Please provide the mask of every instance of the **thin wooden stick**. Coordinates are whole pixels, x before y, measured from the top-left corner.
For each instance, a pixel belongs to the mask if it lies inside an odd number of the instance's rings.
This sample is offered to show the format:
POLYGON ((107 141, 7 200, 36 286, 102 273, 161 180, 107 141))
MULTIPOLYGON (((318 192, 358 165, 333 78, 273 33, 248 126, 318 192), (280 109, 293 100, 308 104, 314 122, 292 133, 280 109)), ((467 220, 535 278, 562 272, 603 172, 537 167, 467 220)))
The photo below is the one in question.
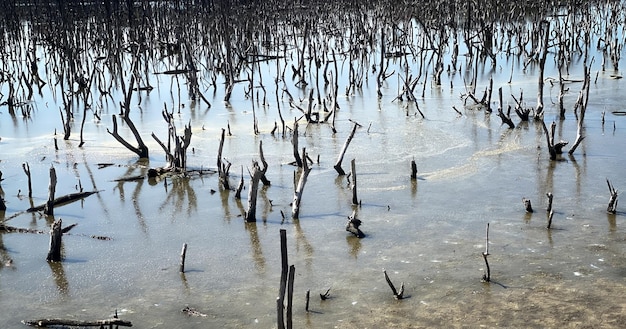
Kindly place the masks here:
POLYGON ((179 271, 182 273, 186 272, 185 271, 185 263, 187 247, 187 243, 184 243, 182 247, 180 262, 180 266, 179 271))
POLYGON ((490 267, 488 262, 487 257, 489 254, 489 223, 487 223, 486 234, 486 245, 485 252, 482 253, 486 266, 486 271, 483 276, 483 281, 488 282, 490 282, 490 267))

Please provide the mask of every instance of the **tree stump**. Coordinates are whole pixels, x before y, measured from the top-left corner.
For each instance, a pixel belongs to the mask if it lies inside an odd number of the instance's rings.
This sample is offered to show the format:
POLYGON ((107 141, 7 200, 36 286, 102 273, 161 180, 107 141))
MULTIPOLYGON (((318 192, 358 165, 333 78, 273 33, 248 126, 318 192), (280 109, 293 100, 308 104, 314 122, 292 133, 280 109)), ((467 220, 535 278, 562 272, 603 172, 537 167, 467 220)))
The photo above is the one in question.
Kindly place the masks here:
POLYGON ((55 191, 57 182, 57 178, 55 168, 51 165, 50 172, 50 178, 48 198, 47 202, 44 208, 44 214, 52 216, 54 212, 54 207, 55 191))
POLYGON ((50 261, 55 262, 61 261, 61 255, 62 233, 62 220, 58 218, 53 224, 51 228, 50 235, 50 246, 48 254, 46 260, 50 262, 50 261))

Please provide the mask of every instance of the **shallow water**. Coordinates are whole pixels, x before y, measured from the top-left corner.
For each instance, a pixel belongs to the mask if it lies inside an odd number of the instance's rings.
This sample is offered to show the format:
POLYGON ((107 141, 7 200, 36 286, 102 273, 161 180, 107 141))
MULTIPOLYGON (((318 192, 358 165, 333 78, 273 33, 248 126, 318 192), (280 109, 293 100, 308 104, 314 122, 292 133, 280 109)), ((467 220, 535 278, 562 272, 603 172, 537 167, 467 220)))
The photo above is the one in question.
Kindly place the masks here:
MULTIPOLYGON (((28 207, 46 202, 49 166, 54 166, 58 174, 57 196, 75 192, 79 189, 100 191, 84 200, 56 208, 54 218, 79 225, 63 238, 64 262, 52 265, 45 261, 49 238, 47 234, 5 233, 0 235, 0 258, 10 266, 0 267, 0 328, 22 328, 21 320, 44 318, 101 319, 115 313, 141 328, 276 327, 276 302, 281 271, 279 229, 287 230, 290 265, 295 265, 294 326, 307 328, 452 327, 624 327, 626 306, 624 274, 626 263, 622 205, 616 214, 607 214, 607 177, 619 191, 626 184, 625 117, 611 113, 622 110, 624 82, 594 64, 587 112, 585 120, 585 139, 571 158, 566 155, 550 162, 541 125, 532 120, 509 130, 494 113, 463 106, 464 72, 443 74, 441 87, 429 85, 418 100, 424 119, 409 102, 393 101, 398 91, 396 74, 385 82, 382 99, 376 97, 376 73, 368 72, 368 83, 350 97, 339 93, 336 135, 327 124, 301 124, 299 140, 314 162, 303 196, 300 219, 290 219, 294 174, 291 135, 270 135, 280 108, 289 126, 300 112, 289 107, 286 95, 275 99, 272 81, 275 63, 263 64, 269 105, 254 104, 260 132, 254 135, 251 102, 238 84, 229 105, 223 102, 223 88, 209 94, 212 108, 189 101, 184 84, 180 100, 169 92, 171 79, 153 75, 154 91, 142 94, 142 103, 131 110, 131 116, 151 150, 149 162, 140 161, 105 132, 113 126, 109 115, 119 112, 116 102, 101 103, 103 113, 101 122, 88 113, 84 147, 78 148, 81 113, 77 110, 69 142, 57 133, 59 151, 54 150, 54 130, 62 131, 58 110, 59 100, 47 94, 33 97, 33 114, 28 118, 13 116, 0 106, 0 161, 7 225, 47 231, 53 219, 38 213, 21 213, 28 207), (247 189, 240 204, 232 191, 222 191, 216 173, 131 182, 114 182, 119 178, 146 174, 146 168, 166 165, 161 148, 149 137, 152 131, 164 139, 168 129, 160 114, 163 102, 170 108, 180 102, 187 105, 174 117, 178 128, 191 121, 193 133, 188 162, 190 168, 215 169, 220 130, 230 124, 232 135, 225 140, 223 156, 232 163, 230 182, 233 186, 258 156, 258 144, 262 140, 271 184, 259 192, 256 223, 245 223, 241 215, 247 203, 247 189), (352 195, 346 177, 338 177, 333 165, 352 126, 351 119, 361 123, 342 163, 348 172, 350 159, 356 159, 359 207, 351 206, 352 195), (359 240, 344 230, 346 218, 356 208, 366 237, 359 240), (490 223, 489 246, 492 283, 480 282, 484 271, 485 227, 490 223), (397 287, 403 281, 408 298, 395 301, 381 271, 385 269, 397 287), (546 192, 554 193, 553 229, 547 231, 546 192), (27 180, 20 165, 29 163, 33 178, 33 199, 27 197, 27 180), (188 243, 186 273, 177 272, 181 244, 188 243), (207 317, 189 317, 180 312, 188 305, 207 317), (535 213, 525 213, 522 198, 531 198, 535 213), (418 180, 410 180, 410 160, 418 165, 418 180), (304 312, 304 292, 311 290, 310 312, 304 312), (330 288, 330 299, 323 301, 317 296, 330 288), (93 239, 92 235, 111 237, 109 241, 93 239), (101 169, 99 163, 114 164, 101 169)), ((502 86, 506 104, 515 104, 510 95, 523 91, 527 107, 536 106, 536 67, 523 71, 519 61, 499 54, 497 68, 492 73, 495 91, 502 86), (511 64, 515 69, 513 83, 508 83, 511 64)), ((554 104, 559 87, 546 84, 546 123, 557 122, 557 137, 573 142, 576 135, 576 119, 570 109, 562 121, 554 104)), ((574 82, 564 100, 571 109, 582 84, 574 82)), ((582 78, 582 63, 575 60, 569 70, 574 78, 582 78)), ((488 67, 478 81, 477 94, 488 84, 488 67)), ((287 82, 294 97, 306 98, 306 92, 287 82)), ((554 61, 548 61, 545 75, 556 77, 554 61)), ((340 90, 346 85, 344 66, 340 90)))

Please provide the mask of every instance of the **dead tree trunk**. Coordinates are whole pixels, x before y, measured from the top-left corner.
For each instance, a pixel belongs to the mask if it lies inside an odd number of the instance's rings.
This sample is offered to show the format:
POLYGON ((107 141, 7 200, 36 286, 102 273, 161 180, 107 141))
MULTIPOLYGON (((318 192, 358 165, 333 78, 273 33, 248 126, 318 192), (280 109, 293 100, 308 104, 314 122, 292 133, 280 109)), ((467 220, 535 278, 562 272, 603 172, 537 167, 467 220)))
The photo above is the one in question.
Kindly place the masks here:
POLYGON ((185 263, 187 247, 187 243, 184 243, 182 249, 181 253, 179 271, 180 273, 184 273, 185 271, 185 263))
POLYGON ((299 154, 298 137, 298 123, 296 119, 294 119, 293 133, 292 137, 293 153, 295 160, 295 164, 299 167, 303 167, 303 160, 300 156, 299 154))
POLYGON ((223 127, 218 151, 217 162, 218 174, 220 183, 225 190, 229 190, 230 188, 229 179, 228 181, 229 170, 231 163, 224 165, 222 162, 222 154, 225 136, 225 130, 223 127))
POLYGON ((256 222, 256 205, 258 188, 259 182, 261 178, 265 173, 267 169, 267 164, 264 157, 263 153, 262 144, 261 140, 259 147, 260 159, 263 167, 259 166, 258 162, 254 161, 252 170, 250 173, 250 185, 248 193, 248 209, 246 212, 245 217, 247 222, 256 222))
POLYGON ((588 98, 589 93, 590 77, 587 66, 585 64, 584 71, 585 75, 583 85, 576 103, 574 109, 574 113, 580 107, 580 111, 577 117, 577 136, 575 141, 572 147, 568 152, 569 155, 573 154, 576 149, 585 137, 583 134, 584 124, 584 120, 588 98))
POLYGON ((610 193, 610 198, 607 209, 607 212, 614 214, 617 212, 617 207, 618 199, 617 201, 618 192, 612 185, 608 179, 607 177, 607 182, 610 193))
POLYGON ((27 176, 28 182, 28 194, 29 198, 32 198, 32 182, 30 168, 28 163, 26 162, 22 164, 22 166, 23 170, 27 176))
POLYGON ((292 204, 292 219, 299 219, 300 204, 304 188, 309 174, 311 170, 306 159, 306 148, 302 148, 302 159, 304 159, 301 173, 296 189, 294 193, 294 198, 292 204))
POLYGON ((550 23, 545 20, 541 22, 545 27, 543 34, 542 52, 539 61, 538 89, 538 95, 536 113, 536 119, 539 120, 539 119, 543 120, 543 111, 544 105, 543 100, 544 78, 544 71, 546 59, 548 51, 548 43, 549 39, 550 23))
POLYGON ((359 204, 359 201, 357 195, 357 181, 356 172, 355 159, 351 159, 351 178, 352 200, 352 204, 355 205, 359 204))
POLYGON ((342 162, 348 147, 350 143, 353 138, 358 125, 356 122, 355 122, 352 130, 346 141, 343 146, 336 163, 334 166, 335 170, 339 173, 337 174, 341 176, 345 175, 345 171, 342 169, 341 164, 342 162))
POLYGON ((503 124, 507 124, 511 130, 515 128, 515 124, 513 122, 510 117, 510 113, 511 107, 509 106, 506 114, 504 114, 503 109, 503 104, 502 87, 500 87, 498 91, 499 93, 499 98, 498 115, 501 119, 503 124))
POLYGON ((136 147, 132 145, 122 137, 118 133, 116 116, 112 115, 113 121, 113 129, 112 133, 107 127, 107 132, 115 138, 120 143, 128 149, 136 154, 141 158, 148 158, 149 153, 148 148, 141 137, 137 129, 129 116, 130 114, 130 104, 135 81, 135 75, 137 71, 138 63, 137 53, 133 58, 132 71, 129 83, 128 89, 124 91, 124 84, 122 78, 122 88, 125 96, 124 99, 124 103, 120 103, 121 109, 124 110, 120 113, 124 122, 131 131, 138 145, 136 147))
POLYGON ((51 166, 50 171, 50 180, 48 190, 48 199, 46 204, 44 208, 44 214, 52 216, 54 212, 54 203, 57 180, 56 172, 53 166, 51 166))
POLYGON ((58 218, 53 224, 51 228, 50 235, 50 245, 48 254, 46 260, 50 262, 50 261, 55 262, 61 261, 61 254, 62 232, 62 220, 58 218))

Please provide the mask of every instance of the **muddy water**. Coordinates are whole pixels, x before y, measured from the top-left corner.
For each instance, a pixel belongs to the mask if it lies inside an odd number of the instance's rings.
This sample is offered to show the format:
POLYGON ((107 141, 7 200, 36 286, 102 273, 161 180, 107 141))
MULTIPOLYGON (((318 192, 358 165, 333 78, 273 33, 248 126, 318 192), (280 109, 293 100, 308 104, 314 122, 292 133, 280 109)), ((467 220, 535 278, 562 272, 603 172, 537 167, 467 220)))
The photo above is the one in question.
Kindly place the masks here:
MULTIPOLYGON (((130 182, 115 182, 122 177, 145 175, 147 168, 165 165, 163 153, 150 136, 151 131, 165 139, 166 126, 161 117, 162 104, 178 105, 177 95, 169 92, 171 80, 154 75, 156 86, 130 113, 151 150, 149 161, 140 161, 105 132, 112 127, 110 115, 118 112, 116 102, 102 103, 102 121, 87 117, 84 147, 78 148, 79 112, 74 122, 72 138, 66 142, 58 135, 59 150, 54 150, 54 130, 62 130, 55 99, 48 94, 34 97, 32 117, 10 116, 5 107, 0 108, 0 169, 3 173, 2 189, 8 209, 3 215, 7 225, 47 231, 53 218, 21 211, 46 201, 49 166, 55 166, 58 176, 57 195, 72 193, 79 189, 100 191, 84 200, 55 209, 55 219, 62 218, 65 225, 79 223, 63 240, 64 262, 50 265, 45 260, 49 237, 45 234, 0 234, 1 260, 8 265, 0 268, 0 328, 19 328, 21 320, 52 317, 86 320, 110 317, 114 311, 140 328, 276 327, 276 303, 280 274, 279 229, 287 229, 290 263, 295 265, 294 326, 310 328, 451 327, 623 327, 626 323, 624 212, 619 205, 617 215, 607 214, 607 177, 619 191, 626 185, 625 117, 611 113, 623 110, 624 81, 610 77, 620 72, 600 71, 591 86, 585 125, 586 138, 574 154, 550 162, 541 125, 532 120, 509 130, 496 115, 463 105, 463 72, 445 74, 439 88, 428 83, 424 97, 418 99, 424 120, 408 102, 393 101, 398 92, 397 77, 387 79, 381 100, 376 98, 375 73, 369 72, 369 83, 353 95, 340 96, 335 135, 328 125, 301 125, 299 141, 315 161, 304 192, 300 220, 290 220, 294 172, 290 135, 269 134, 278 118, 278 105, 289 124, 302 113, 289 107, 286 96, 276 99, 270 82, 275 63, 263 67, 270 105, 254 104, 261 134, 253 134, 252 103, 237 86, 230 104, 223 103, 223 89, 209 95, 213 106, 209 109, 183 98, 180 102, 187 105, 175 117, 178 128, 191 121, 193 136, 188 162, 192 169, 214 169, 221 128, 230 125, 232 135, 225 140, 224 155, 231 163, 231 184, 236 185, 244 168, 244 178, 262 140, 272 185, 259 191, 256 223, 244 223, 241 215, 247 201, 247 192, 240 204, 231 192, 221 190, 215 173, 130 182), (332 166, 352 126, 349 118, 360 123, 342 166, 348 170, 350 159, 356 159, 360 206, 353 208, 347 177, 338 177, 332 166), (344 230, 346 217, 356 208, 366 237, 358 240, 344 230), (482 282, 486 223, 490 224, 491 283, 482 282), (406 299, 395 301, 381 271, 385 269, 397 287, 404 282, 406 299), (553 230, 546 230, 546 192, 554 193, 553 230), (20 165, 29 163, 33 178, 33 199, 27 197, 27 181, 20 165), (177 272, 181 244, 188 243, 186 274, 177 272), (186 306, 196 309, 206 317, 188 317, 180 312, 186 306), (525 213, 521 198, 531 198, 535 213, 525 213), (410 160, 418 165, 418 180, 410 181, 410 160), (310 313, 304 311, 305 291, 311 290, 310 313), (330 299, 323 301, 317 296, 330 288, 330 299), (109 241, 93 239, 92 235, 111 237, 109 241), (462 110, 460 117, 451 107, 462 110)), ((526 107, 536 106, 536 67, 523 71, 520 64, 502 55, 493 76, 495 89, 502 86, 506 104, 514 104, 510 95, 524 91, 526 107), (511 65, 515 68, 513 82, 508 84, 511 65)), ((546 123, 557 121, 557 137, 574 143, 577 121, 570 109, 565 120, 559 120, 555 100, 559 88, 546 85, 546 123)), ((573 82, 564 102, 571 109, 582 84, 573 82)), ((582 78, 582 63, 574 62, 570 68, 572 78, 582 78)), ((548 60, 546 76, 557 77, 553 63, 548 60)), ((292 87, 291 93, 304 99, 307 91, 292 87)), ((484 89, 489 80, 479 78, 477 90, 484 89)), ((481 76, 488 76, 489 69, 480 69, 481 76)), ((601 68, 594 63, 593 75, 601 68)))

